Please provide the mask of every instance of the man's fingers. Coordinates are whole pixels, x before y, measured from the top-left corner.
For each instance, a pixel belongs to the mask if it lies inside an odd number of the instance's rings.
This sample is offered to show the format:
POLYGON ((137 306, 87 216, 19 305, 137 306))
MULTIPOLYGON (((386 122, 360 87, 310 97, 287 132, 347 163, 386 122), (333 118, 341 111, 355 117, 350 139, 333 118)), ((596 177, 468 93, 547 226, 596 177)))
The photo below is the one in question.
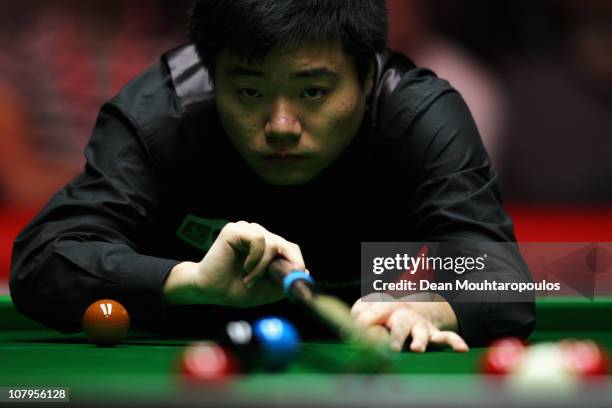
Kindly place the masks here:
POLYGON ((372 340, 377 343, 388 345, 390 340, 390 335, 389 331, 385 326, 379 325, 373 325, 375 326, 370 326, 366 329, 365 334, 368 339, 372 340))
POLYGON ((248 247, 249 251, 246 257, 243 265, 246 276, 255 268, 260 261, 264 253, 266 246, 266 240, 264 235, 251 235, 253 236, 243 238, 244 241, 248 241, 248 247))
POLYGON ((217 240, 225 241, 236 253, 248 255, 251 251, 254 240, 260 240, 265 237, 267 231, 263 227, 255 228, 252 224, 245 221, 239 221, 226 224, 218 235, 217 240))
POLYGON ((387 320, 387 325, 390 329, 390 346, 392 350, 401 351, 407 338, 410 335, 414 321, 413 316, 404 309, 400 309, 387 320))
POLYGON ((425 321, 419 321, 413 325, 411 332, 412 340, 410 346, 410 350, 414 352, 424 352, 430 339, 430 337, 433 327, 425 321))
POLYGON ((351 310, 351 314, 357 322, 367 327, 380 325, 388 327, 390 331, 389 338, 389 344, 391 349, 398 351, 403 349, 407 339, 411 339, 409 349, 414 352, 424 352, 429 344, 448 345, 456 351, 463 352, 469 349, 467 344, 457 333, 450 331, 441 331, 429 320, 425 316, 422 308, 415 308, 411 302, 378 302, 368 297, 363 297, 354 304, 351 310))
POLYGON ((243 263, 243 268, 246 275, 243 279, 244 284, 251 287, 254 281, 261 272, 261 265, 269 255, 271 250, 270 245, 269 232, 260 225, 243 221, 239 221, 234 223, 228 223, 222 230, 218 239, 224 239, 231 248, 238 254, 247 254, 243 263))
POLYGON ((268 266, 273 259, 277 257, 279 252, 277 244, 269 244, 267 241, 265 247, 263 254, 260 259, 257 265, 253 269, 243 280, 244 284, 249 288, 252 288, 264 275, 266 271, 268 266))
POLYGON ((361 300, 363 299, 358 299, 353 305, 351 309, 351 315, 355 318, 362 313, 372 305, 371 303, 361 300))
POLYGON ((388 303, 377 303, 372 305, 355 316, 355 321, 359 324, 364 327, 368 327, 374 325, 380 324, 384 324, 388 318, 391 314, 393 310, 392 306, 388 303))
POLYGON ((454 351, 462 352, 466 352, 470 349, 467 344, 457 333, 449 331, 437 331, 432 334, 430 338, 430 342, 435 344, 442 345, 447 345, 451 347, 454 351))
POLYGON ((305 267, 300 248, 296 245, 275 234, 270 233, 259 225, 255 224, 253 228, 256 232, 264 234, 265 240, 265 247, 261 256, 257 264, 243 280, 246 286, 249 288, 253 287, 261 278, 265 276, 267 270, 271 262, 277 257, 282 257, 286 259, 298 270, 304 270, 305 267))
POLYGON ((305 269, 305 267, 300 248, 296 245, 275 234, 271 233, 262 226, 256 223, 250 223, 243 221, 239 221, 235 223, 228 223, 222 230, 219 236, 227 242, 233 249, 237 253, 246 255, 243 265, 245 276, 242 281, 248 288, 253 287, 264 275, 271 261, 278 256, 282 256, 295 265, 296 269, 305 269))
POLYGON ((299 246, 293 243, 286 240, 279 236, 272 234, 277 239, 278 245, 278 255, 281 256, 291 263, 296 270, 305 271, 309 274, 309 272, 305 270, 306 266, 305 266, 301 250, 299 246))

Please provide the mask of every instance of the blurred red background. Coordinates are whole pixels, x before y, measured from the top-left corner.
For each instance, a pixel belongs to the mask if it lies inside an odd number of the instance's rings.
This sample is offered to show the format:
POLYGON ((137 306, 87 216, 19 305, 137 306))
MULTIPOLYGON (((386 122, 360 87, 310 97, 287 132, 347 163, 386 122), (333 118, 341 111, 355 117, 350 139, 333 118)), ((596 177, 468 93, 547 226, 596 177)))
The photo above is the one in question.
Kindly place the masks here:
MULTIPOLYGON (((576 242, 612 241, 612 46, 612 2, 601 0, 500 0, 493 2, 482 0, 387 0, 390 13, 389 47, 403 51, 419 65, 429 68, 458 88, 469 105, 493 162, 500 175, 504 201, 515 222, 517 238, 523 241, 553 241, 576 242)), ((79 172, 83 165, 83 151, 100 106, 133 77, 158 60, 161 53, 186 41, 183 31, 188 1, 136 0, 61 0, 50 2, 27 0, 15 4, 3 1, 0 30, 0 293, 6 293, 12 243, 15 236, 51 195, 79 172)))

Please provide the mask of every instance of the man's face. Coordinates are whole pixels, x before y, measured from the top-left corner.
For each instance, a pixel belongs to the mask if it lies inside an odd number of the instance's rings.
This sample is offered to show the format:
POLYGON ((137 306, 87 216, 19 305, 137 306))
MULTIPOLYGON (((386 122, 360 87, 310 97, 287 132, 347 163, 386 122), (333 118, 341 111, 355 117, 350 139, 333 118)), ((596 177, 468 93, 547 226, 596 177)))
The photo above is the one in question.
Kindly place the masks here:
POLYGON ((215 62, 215 84, 216 102, 221 122, 235 147, 244 159, 263 180, 274 185, 295 185, 308 182, 334 161, 345 149, 357 133, 365 111, 366 97, 371 87, 371 77, 363 85, 359 83, 353 59, 342 51, 341 42, 307 42, 296 48, 285 50, 274 50, 259 62, 249 63, 226 51, 219 54, 215 62))

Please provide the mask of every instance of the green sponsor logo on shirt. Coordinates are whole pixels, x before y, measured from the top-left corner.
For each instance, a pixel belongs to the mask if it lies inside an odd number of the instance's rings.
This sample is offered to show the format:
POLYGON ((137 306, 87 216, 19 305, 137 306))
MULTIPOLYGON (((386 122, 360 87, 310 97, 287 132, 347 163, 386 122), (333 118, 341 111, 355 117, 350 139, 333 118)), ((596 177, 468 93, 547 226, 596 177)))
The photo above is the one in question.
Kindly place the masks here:
POLYGON ((208 251, 221 230, 229 221, 217 219, 207 219, 188 214, 183 221, 176 233, 180 239, 195 247, 204 251, 208 251))

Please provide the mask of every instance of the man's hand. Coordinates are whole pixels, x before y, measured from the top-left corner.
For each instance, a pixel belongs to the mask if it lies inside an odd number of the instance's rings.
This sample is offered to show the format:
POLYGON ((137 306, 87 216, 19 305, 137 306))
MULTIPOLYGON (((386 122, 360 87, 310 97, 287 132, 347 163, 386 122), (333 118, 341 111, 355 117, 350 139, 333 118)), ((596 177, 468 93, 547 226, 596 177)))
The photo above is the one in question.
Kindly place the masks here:
POLYGON ((409 350, 416 352, 424 352, 429 344, 441 345, 449 345, 454 351, 464 352, 468 350, 466 342, 456 333, 457 327, 457 319, 450 305, 439 296, 432 301, 400 301, 388 295, 378 295, 377 302, 368 297, 360 299, 353 305, 351 312, 357 323, 367 328, 370 334, 374 334, 380 337, 388 336, 391 349, 398 351, 402 350, 406 341, 410 338, 409 350))
POLYGON ((205 257, 199 263, 185 262, 177 265, 170 273, 164 285, 164 294, 167 302, 178 304, 213 304, 240 307, 249 307, 276 301, 284 297, 281 289, 274 285, 265 275, 268 267, 272 260, 279 256, 283 257, 295 265, 296 269, 305 269, 303 258, 299 247, 277 235, 270 232, 258 224, 241 221, 227 224, 222 230, 205 257))

